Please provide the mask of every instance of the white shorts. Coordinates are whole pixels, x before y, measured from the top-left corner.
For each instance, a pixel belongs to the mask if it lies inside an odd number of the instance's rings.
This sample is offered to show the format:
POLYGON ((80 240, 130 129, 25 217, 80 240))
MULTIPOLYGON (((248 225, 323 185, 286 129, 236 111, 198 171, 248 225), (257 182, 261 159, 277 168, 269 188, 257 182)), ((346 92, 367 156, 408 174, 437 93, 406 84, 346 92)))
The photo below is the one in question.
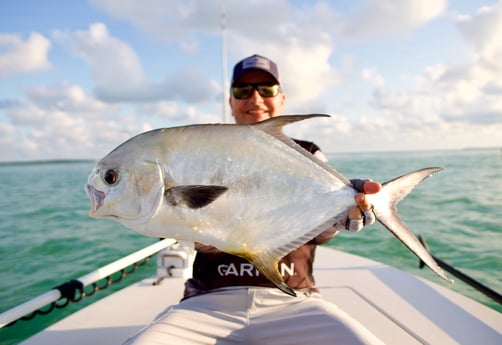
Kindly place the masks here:
POLYGON ((332 303, 322 299, 319 293, 308 294, 298 291, 298 297, 289 296, 275 288, 231 287, 216 290, 210 293, 190 298, 170 307, 153 321, 124 344, 146 345, 169 344, 179 345, 190 344, 227 344, 288 345, 363 344, 384 344, 364 327, 332 303))

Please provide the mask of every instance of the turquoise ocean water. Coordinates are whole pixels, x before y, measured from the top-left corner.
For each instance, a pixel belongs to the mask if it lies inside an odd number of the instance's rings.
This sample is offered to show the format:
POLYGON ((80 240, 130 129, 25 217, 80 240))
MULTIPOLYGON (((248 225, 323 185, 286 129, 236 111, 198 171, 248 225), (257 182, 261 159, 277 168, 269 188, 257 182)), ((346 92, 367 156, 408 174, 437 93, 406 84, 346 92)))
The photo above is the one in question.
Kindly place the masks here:
MULTIPOLYGON (((114 222, 89 219, 87 215, 89 204, 83 186, 94 162, 45 162, 14 164, 0 164, 0 313, 41 294, 62 283, 81 276, 156 241, 133 232, 114 222)), ((408 172, 428 166, 440 166, 446 169, 435 175, 416 188, 399 206, 399 213, 412 230, 426 238, 433 254, 502 294, 502 153, 500 149, 389 153, 332 154, 328 157, 337 170, 349 178, 371 178, 382 182, 408 172)), ((417 259, 389 233, 378 224, 355 234, 343 232, 328 245, 386 263, 437 282, 501 312, 502 307, 459 281, 452 285, 441 281, 429 269, 419 270, 417 259)), ((125 285, 155 273, 155 265, 151 262, 112 288, 44 316, 38 316, 30 321, 19 321, 14 325, 0 330, 0 344, 15 344, 53 322, 125 285)))

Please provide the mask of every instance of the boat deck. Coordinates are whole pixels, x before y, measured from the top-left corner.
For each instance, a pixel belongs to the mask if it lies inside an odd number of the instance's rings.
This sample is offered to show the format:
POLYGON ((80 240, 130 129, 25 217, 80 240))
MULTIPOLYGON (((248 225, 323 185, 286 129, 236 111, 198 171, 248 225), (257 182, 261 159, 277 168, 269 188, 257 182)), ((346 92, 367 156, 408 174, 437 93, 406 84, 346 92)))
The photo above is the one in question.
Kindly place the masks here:
MULTIPOLYGON (((325 298, 335 303, 365 326, 383 341, 390 344, 502 344, 502 314, 446 288, 375 261, 321 246, 317 253, 315 268, 317 284, 325 298)), ((144 280, 117 292, 75 313, 22 343, 26 345, 63 344, 120 344, 130 336, 147 324, 168 306, 179 301, 184 287, 184 278, 167 278, 159 285, 152 285, 155 278, 144 280)))

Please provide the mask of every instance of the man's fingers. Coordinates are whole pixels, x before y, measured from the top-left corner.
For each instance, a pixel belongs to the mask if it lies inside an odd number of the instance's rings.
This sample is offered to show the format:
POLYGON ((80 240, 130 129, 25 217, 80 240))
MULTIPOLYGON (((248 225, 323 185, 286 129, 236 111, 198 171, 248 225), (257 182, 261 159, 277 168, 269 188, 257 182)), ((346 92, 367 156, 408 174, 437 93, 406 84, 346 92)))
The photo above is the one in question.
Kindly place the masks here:
POLYGON ((364 182, 363 187, 364 193, 369 194, 375 194, 379 192, 382 188, 382 186, 379 182, 368 180, 364 182))
POLYGON ((375 214, 372 209, 369 210, 367 210, 363 211, 363 224, 364 226, 373 224, 375 222, 376 218, 375 214))
POLYGON ((382 189, 382 185, 378 182, 367 180, 350 180, 355 190, 364 191, 364 193, 360 192, 355 195, 356 206, 352 207, 349 212, 345 226, 347 230, 354 232, 361 230, 363 226, 373 224, 375 221, 375 216, 373 212, 373 207, 367 199, 365 194, 373 194, 377 193, 382 189))
POLYGON ((363 215, 360 208, 357 206, 355 206, 350 209, 348 217, 351 220, 361 220, 363 219, 363 215))
POLYGON ((364 193, 357 193, 355 196, 355 200, 357 205, 359 209, 363 211, 372 209, 372 206, 367 199, 364 193))

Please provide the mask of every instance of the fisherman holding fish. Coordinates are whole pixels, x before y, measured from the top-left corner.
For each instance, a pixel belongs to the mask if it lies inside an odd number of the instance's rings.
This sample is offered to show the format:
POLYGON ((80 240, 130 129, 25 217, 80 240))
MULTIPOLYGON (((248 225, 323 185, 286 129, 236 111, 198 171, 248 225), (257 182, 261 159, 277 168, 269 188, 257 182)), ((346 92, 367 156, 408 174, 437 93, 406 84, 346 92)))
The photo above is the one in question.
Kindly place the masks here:
MULTIPOLYGON (((381 344, 380 340, 332 303, 324 300, 315 285, 312 271, 316 246, 327 242, 341 230, 358 231, 375 221, 375 216, 365 194, 374 194, 381 190, 381 184, 372 181, 351 180, 353 187, 361 193, 355 195, 356 206, 352 208, 345 219, 341 219, 311 240, 288 254, 281 259, 278 267, 284 281, 297 297, 284 294, 246 259, 223 252, 212 246, 196 243, 197 253, 193 267, 193 277, 187 281, 184 298, 179 304, 169 308, 152 323, 128 340, 127 344, 328 344, 381 344)), ((263 56, 253 55, 238 62, 234 67, 229 102, 236 124, 254 124, 282 114, 286 96, 282 88, 276 64, 263 56)), ((318 146, 310 141, 294 140, 302 147, 320 159, 326 161, 318 146)), ((232 142, 227 145, 237 145, 232 142)))
POLYGON ((91 203, 90 217, 114 220, 144 235, 194 243, 197 253, 193 267, 193 277, 187 281, 183 301, 170 307, 152 323, 128 340, 127 344, 381 344, 375 336, 335 305, 323 300, 316 287, 312 272, 316 246, 327 242, 340 230, 356 231, 377 220, 438 275, 447 281, 451 281, 427 250, 397 214, 397 204, 416 186, 428 177, 442 169, 438 167, 424 168, 393 179, 381 185, 377 182, 347 179, 326 163, 318 147, 313 143, 289 138, 282 130, 285 125, 312 118, 329 116, 319 114, 297 115, 282 115, 285 98, 276 64, 263 56, 255 55, 240 61, 233 69, 230 104, 236 124, 206 124, 157 129, 142 133, 122 143, 98 162, 91 173, 85 187, 91 203))

